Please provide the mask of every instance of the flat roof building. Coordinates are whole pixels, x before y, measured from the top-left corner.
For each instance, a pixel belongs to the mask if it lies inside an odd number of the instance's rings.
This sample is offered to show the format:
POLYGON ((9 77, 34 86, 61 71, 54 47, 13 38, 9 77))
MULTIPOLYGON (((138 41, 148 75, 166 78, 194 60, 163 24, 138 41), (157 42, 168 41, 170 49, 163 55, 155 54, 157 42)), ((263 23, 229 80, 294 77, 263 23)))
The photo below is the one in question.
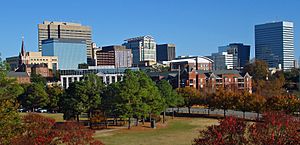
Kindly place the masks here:
POLYGON ((165 61, 169 61, 175 59, 176 55, 175 48, 176 48, 175 44, 158 44, 160 45, 156 45, 156 51, 157 61, 160 62, 165 61))
POLYGON ((263 60, 267 62, 270 68, 281 68, 284 70, 289 70, 293 68, 294 68, 294 29, 293 30, 294 25, 293 22, 289 22, 283 21, 281 22, 275 22, 257 25, 255 25, 255 56, 256 60, 263 60))
POLYGON ((43 56, 57 56, 58 58, 58 68, 61 69, 77 69, 79 64, 85 64, 87 63, 86 54, 86 45, 85 40, 77 39, 64 39, 50 38, 52 39, 43 40, 42 43, 42 52, 43 56))
POLYGON ((87 62, 92 64, 93 63, 92 58, 92 45, 91 47, 92 41, 92 36, 91 28, 88 26, 84 26, 80 24, 76 23, 64 22, 53 22, 45 21, 41 24, 38 24, 38 41, 39 51, 42 51, 42 41, 47 39, 54 38, 76 39, 78 39, 85 40, 86 48, 87 62))
POLYGON ((145 35, 147 36, 143 36, 132 38, 127 39, 125 40, 126 42, 122 45, 126 46, 127 49, 132 49, 133 59, 133 65, 136 66, 141 64, 142 63, 146 62, 150 64, 152 64, 156 63, 156 42, 155 42, 153 37, 149 35, 145 35))
POLYGON ((96 66, 113 66, 117 68, 118 67, 131 67, 132 65, 132 56, 131 49, 126 49, 126 47, 125 46, 113 45, 111 46, 107 46, 103 47, 95 52, 96 54, 96 66))

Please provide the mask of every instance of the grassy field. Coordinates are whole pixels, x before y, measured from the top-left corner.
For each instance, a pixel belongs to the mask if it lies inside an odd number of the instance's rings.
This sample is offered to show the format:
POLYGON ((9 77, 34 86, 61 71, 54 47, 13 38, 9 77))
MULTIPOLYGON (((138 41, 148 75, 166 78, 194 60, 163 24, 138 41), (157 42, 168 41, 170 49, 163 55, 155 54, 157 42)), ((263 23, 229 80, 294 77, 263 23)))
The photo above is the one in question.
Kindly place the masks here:
POLYGON ((204 130, 207 126, 218 123, 218 120, 214 119, 198 118, 176 118, 176 119, 168 121, 168 125, 164 127, 158 127, 157 129, 153 129, 145 127, 137 127, 130 130, 126 129, 117 130, 105 132, 101 131, 97 131, 95 135, 95 139, 99 139, 107 145, 119 145, 123 144, 130 145, 188 145, 192 144, 193 139, 199 135, 199 130, 204 130))
MULTIPOLYGON (((96 131, 94 137, 102 141, 107 145, 125 145, 123 144, 130 145, 188 145, 192 144, 193 139, 199 135, 199 130, 206 129, 207 126, 218 123, 218 119, 200 118, 177 118, 173 119, 169 119, 166 124, 157 123, 157 129, 149 128, 150 124, 145 124, 145 126, 134 127, 129 130, 125 128, 120 128, 108 130, 104 130, 96 131)), ((52 118, 56 120, 56 122, 64 122, 62 113, 53 114, 49 113, 38 113, 41 115, 52 118)), ((81 119, 84 120, 87 118, 83 115, 81 119)), ((21 116, 28 114, 26 113, 20 113, 21 116)))

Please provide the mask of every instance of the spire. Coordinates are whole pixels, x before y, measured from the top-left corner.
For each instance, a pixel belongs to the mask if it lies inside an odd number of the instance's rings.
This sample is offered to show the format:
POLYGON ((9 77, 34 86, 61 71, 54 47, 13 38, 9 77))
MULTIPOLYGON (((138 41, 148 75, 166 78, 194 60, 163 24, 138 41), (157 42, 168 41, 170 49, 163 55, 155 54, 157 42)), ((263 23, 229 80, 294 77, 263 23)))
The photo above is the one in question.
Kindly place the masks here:
POLYGON ((21 52, 21 56, 25 56, 25 52, 24 43, 24 36, 22 36, 22 41, 21 52))

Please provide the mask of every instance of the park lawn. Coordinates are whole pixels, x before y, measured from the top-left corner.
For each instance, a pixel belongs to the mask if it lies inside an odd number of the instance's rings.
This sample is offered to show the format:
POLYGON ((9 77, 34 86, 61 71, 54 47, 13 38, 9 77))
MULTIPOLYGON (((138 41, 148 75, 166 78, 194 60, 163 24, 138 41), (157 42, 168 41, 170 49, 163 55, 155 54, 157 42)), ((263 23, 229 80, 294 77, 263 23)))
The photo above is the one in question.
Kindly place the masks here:
POLYGON ((218 123, 218 119, 196 118, 178 118, 168 121, 167 127, 158 127, 157 129, 153 129, 144 127, 139 127, 133 128, 129 130, 128 129, 124 129, 107 132, 97 131, 94 137, 100 140, 107 145, 119 145, 123 144, 130 145, 182 145, 188 145, 192 144, 193 139, 199 136, 199 130, 204 130, 207 126, 218 123))
MULTIPOLYGON (((54 119, 55 119, 56 122, 64 122, 63 118, 63 114, 61 113, 37 113, 40 115, 54 119)), ((29 113, 20 113, 21 116, 23 116, 29 113)))
MULTIPOLYGON (((63 113, 37 113, 40 115, 54 119, 55 119, 56 122, 64 122, 63 115, 63 113)), ((86 113, 82 113, 84 114, 80 115, 80 119, 81 121, 84 120, 88 120, 86 113)), ((20 113, 21 116, 24 116, 25 115, 29 113, 20 113)))

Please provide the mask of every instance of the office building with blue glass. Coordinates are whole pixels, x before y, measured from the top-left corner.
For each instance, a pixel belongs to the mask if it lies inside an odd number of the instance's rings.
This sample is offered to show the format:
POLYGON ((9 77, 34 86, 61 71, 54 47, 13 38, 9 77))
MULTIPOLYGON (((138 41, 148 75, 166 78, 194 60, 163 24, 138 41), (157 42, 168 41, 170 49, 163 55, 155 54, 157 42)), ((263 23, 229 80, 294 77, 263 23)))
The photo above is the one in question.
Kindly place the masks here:
POLYGON ((230 55, 232 55, 233 69, 235 69, 239 70, 244 68, 247 63, 249 63, 250 57, 250 45, 245 45, 242 43, 232 43, 226 46, 220 46, 218 49, 219 54, 223 54, 221 53, 225 52, 230 55))
POLYGON ((294 36, 293 23, 291 22, 281 21, 283 22, 276 22, 257 25, 255 27, 255 56, 256 60, 263 60, 267 62, 270 68, 277 68, 285 70, 289 70, 293 68, 294 68, 294 36))
POLYGON ((62 70, 67 69, 77 69, 79 64, 87 63, 86 43, 85 40, 77 39, 72 39, 54 38, 50 38, 52 39, 43 40, 42 43, 42 55, 45 56, 57 56, 58 58, 58 68, 62 70))

